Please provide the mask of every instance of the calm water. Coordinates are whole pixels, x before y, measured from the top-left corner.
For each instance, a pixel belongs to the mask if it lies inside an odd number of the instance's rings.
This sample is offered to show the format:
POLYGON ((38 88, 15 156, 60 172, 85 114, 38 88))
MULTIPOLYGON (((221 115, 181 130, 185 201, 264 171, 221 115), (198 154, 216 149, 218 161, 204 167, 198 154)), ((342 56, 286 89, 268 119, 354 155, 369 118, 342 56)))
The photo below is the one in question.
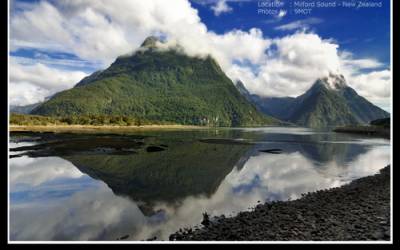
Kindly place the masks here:
MULTIPOLYGON (((167 240, 169 235, 180 228, 200 224, 204 210, 213 215, 224 214, 228 216, 255 206, 259 201, 296 199, 303 193, 342 185, 356 178, 376 173, 390 162, 390 140, 322 132, 299 128, 255 128, 251 129, 223 129, 215 131, 145 132, 139 133, 146 136, 144 140, 147 145, 165 145, 166 150, 159 152, 138 151, 134 153, 121 155, 79 152, 59 153, 45 157, 32 157, 24 156, 10 159, 9 169, 10 203, 10 240, 113 240, 128 235, 127 240, 143 240, 157 236, 157 239, 167 240), (258 150, 281 148, 282 154, 263 153, 258 150), (233 140, 199 140, 215 138, 235 139, 233 140)), ((10 148, 33 145, 34 141, 15 143, 11 136, 10 148)))

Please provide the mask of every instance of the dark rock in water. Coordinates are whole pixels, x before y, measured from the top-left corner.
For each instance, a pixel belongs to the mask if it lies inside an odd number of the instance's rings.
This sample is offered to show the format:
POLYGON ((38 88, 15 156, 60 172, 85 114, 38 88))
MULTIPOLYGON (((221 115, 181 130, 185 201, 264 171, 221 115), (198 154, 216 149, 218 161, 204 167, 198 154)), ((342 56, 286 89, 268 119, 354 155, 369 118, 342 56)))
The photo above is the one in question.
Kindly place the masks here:
POLYGON ((155 152, 164 151, 165 149, 161 147, 155 146, 148 146, 146 149, 147 152, 155 152))
POLYGON ((203 212, 203 219, 201 223, 203 225, 206 227, 210 225, 209 215, 208 215, 206 211, 204 214, 203 212))
POLYGON ((216 138, 215 138, 208 138, 204 139, 200 139, 199 141, 203 143, 221 144, 234 145, 250 145, 255 144, 252 142, 247 140, 235 139, 216 138))
MULTIPOLYGON (((133 136, 100 134, 58 133, 33 133, 31 137, 40 138, 40 143, 28 146, 14 147, 9 150, 11 152, 16 152, 27 151, 14 157, 25 155, 32 157, 64 156, 79 155, 127 155, 136 153, 135 150, 143 148, 144 143, 142 137, 133 136)), ((26 140, 24 139, 19 141, 23 142, 26 140)), ((25 133, 25 138, 27 137, 25 133)))
POLYGON ((168 145, 164 144, 160 144, 161 147, 168 147, 168 145))
POLYGON ((278 154, 282 153, 282 149, 265 149, 263 150, 258 150, 261 152, 276 154, 278 154))

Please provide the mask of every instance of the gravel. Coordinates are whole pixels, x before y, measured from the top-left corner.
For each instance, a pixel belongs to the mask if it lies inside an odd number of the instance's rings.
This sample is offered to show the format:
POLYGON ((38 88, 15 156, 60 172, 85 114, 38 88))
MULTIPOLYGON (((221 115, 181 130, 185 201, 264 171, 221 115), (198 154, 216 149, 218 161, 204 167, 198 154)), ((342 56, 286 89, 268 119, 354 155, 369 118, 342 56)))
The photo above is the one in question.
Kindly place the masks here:
POLYGON ((277 201, 258 205, 251 211, 241 212, 233 217, 227 217, 223 215, 211 218, 205 215, 201 226, 194 229, 181 229, 169 237, 170 241, 297 241, 363 241, 390 240, 390 166, 386 166, 378 174, 361 178, 341 187, 334 188, 303 194, 301 199, 286 201, 277 201))

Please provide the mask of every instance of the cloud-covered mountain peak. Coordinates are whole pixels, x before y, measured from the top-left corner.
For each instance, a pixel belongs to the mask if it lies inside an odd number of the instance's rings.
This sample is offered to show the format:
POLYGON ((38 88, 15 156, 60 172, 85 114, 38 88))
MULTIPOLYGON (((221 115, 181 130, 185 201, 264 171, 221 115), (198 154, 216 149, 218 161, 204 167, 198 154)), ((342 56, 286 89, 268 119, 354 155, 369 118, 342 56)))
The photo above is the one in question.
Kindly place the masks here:
POLYGON ((161 41, 161 40, 155 36, 151 36, 147 37, 141 45, 142 48, 157 48, 157 44, 162 42, 161 41))
POLYGON ((327 89, 334 90, 339 90, 344 88, 347 87, 347 84, 345 79, 343 75, 330 73, 328 77, 325 77, 317 80, 317 82, 324 85, 327 89))

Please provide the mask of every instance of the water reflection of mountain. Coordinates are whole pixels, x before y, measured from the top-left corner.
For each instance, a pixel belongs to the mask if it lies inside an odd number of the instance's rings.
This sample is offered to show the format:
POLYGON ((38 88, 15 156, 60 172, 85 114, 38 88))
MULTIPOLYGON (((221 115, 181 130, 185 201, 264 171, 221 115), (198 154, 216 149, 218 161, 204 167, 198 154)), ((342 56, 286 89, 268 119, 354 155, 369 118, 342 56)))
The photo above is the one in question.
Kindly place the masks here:
POLYGON ((322 165, 329 162, 334 161, 340 165, 343 165, 356 159, 359 155, 367 152, 369 146, 350 142, 348 138, 337 137, 333 134, 318 133, 316 134, 303 135, 289 134, 268 134, 263 138, 264 142, 263 144, 257 146, 256 150, 263 148, 277 148, 282 149, 284 153, 300 152, 304 156, 309 159, 317 165, 322 165), (341 139, 346 140, 346 142, 342 144, 341 139))
POLYGON ((127 196, 136 201, 152 202, 155 201, 165 201, 172 202, 190 195, 195 195, 204 194, 208 196, 214 193, 222 181, 249 148, 249 145, 241 145, 211 144, 194 141, 178 142, 168 144, 167 150, 158 152, 146 153, 148 152, 140 152, 136 154, 124 155, 74 155, 62 157, 72 163, 83 172, 94 178, 102 180, 112 189, 115 194, 120 195, 127 196))
MULTIPOLYGON (((334 161, 342 168, 362 154, 367 152, 369 146, 349 142, 349 137, 338 136, 332 133, 298 134, 245 132, 238 130, 220 131, 209 131, 177 133, 156 134, 136 136, 96 135, 75 135, 51 134, 42 139, 43 144, 17 148, 16 151, 23 149, 29 157, 59 156, 69 161, 84 173, 107 184, 117 195, 126 196, 139 203, 143 212, 152 213, 153 204, 160 202, 174 203, 188 196, 203 195, 209 196, 213 194, 227 175, 231 172, 235 165, 239 171, 247 161, 250 156, 263 155, 267 157, 260 165, 268 167, 268 159, 275 159, 276 155, 258 152, 262 149, 282 149, 283 155, 297 152, 311 161, 312 165, 320 170, 330 162, 334 161), (147 152, 147 148, 152 145, 162 146, 165 151, 153 152, 147 152), (243 144, 241 140, 230 140, 230 138, 246 139, 243 144), (347 143, 338 143, 345 140, 347 143)), ((287 163, 279 161, 282 168, 288 167, 287 163)))

